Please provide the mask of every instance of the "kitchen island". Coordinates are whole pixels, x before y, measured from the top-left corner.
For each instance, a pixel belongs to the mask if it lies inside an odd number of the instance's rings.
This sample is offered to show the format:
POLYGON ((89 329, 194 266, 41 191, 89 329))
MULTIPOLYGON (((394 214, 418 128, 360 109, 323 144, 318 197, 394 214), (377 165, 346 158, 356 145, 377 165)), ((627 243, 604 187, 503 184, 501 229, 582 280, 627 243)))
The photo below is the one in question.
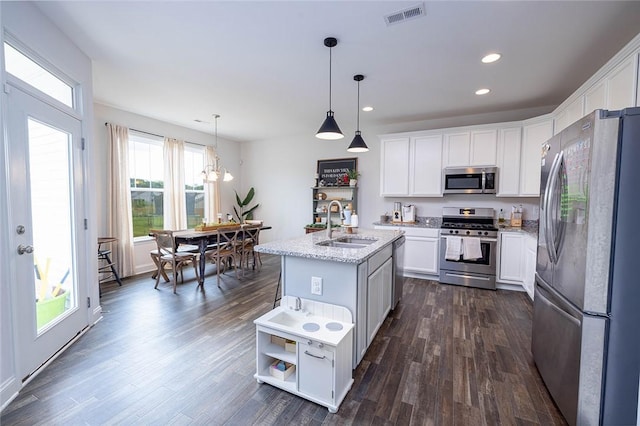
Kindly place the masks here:
POLYGON ((394 260, 393 243, 403 237, 403 231, 358 229, 356 233, 351 234, 334 231, 331 239, 323 232, 311 233, 298 238, 261 244, 255 247, 258 252, 278 255, 282 256, 281 263, 282 295, 302 298, 346 307, 351 313, 355 321, 353 340, 353 369, 358 365, 382 323, 391 309, 392 301, 393 267, 394 260))

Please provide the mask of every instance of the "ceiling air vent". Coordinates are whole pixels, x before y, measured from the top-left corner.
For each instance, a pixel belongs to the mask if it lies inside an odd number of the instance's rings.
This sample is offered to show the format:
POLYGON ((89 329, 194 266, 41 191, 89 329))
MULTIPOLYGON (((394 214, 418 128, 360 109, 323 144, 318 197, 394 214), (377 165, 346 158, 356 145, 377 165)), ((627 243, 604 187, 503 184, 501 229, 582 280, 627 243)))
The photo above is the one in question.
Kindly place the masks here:
POLYGON ((423 3, 404 10, 393 13, 384 17, 385 21, 388 26, 396 24, 420 17, 426 15, 425 9, 423 3))

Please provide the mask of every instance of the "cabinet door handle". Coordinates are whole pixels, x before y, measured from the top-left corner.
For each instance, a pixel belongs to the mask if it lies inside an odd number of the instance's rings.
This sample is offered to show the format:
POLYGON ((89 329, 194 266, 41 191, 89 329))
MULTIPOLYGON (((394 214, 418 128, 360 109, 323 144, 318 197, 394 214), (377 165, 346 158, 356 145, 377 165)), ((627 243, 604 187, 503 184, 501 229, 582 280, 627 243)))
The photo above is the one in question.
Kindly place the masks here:
POLYGON ((319 359, 326 359, 326 356, 318 356, 311 353, 305 350, 305 352, 304 353, 309 356, 319 359))

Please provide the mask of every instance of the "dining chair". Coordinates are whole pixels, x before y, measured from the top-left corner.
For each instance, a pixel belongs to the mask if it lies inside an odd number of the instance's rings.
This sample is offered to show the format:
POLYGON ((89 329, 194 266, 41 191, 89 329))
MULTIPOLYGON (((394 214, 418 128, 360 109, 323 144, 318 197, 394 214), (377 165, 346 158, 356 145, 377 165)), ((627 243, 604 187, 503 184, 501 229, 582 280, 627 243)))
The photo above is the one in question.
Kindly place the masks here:
MULTIPOLYGON (((260 267, 262 263, 260 257, 260 253, 256 252, 253 248, 259 244, 259 236, 262 225, 260 224, 242 224, 242 235, 240 245, 242 260, 241 262, 248 268, 249 264, 249 258, 252 257, 252 270, 260 267)), ((243 275, 244 273, 244 266, 243 268, 243 275)))
POLYGON ((154 287, 157 289, 161 276, 166 277, 165 268, 169 266, 173 273, 173 293, 176 293, 178 273, 180 273, 181 280, 184 282, 183 271, 183 267, 192 263, 197 279, 199 278, 198 269, 198 254, 186 251, 180 251, 176 249, 173 231, 169 230, 151 230, 150 233, 154 237, 157 247, 157 253, 156 257, 158 268, 156 272, 156 283, 154 287))
POLYGON ((211 250, 208 250, 205 254, 206 258, 216 265, 217 285, 220 288, 220 274, 225 272, 227 266, 231 266, 235 269, 236 277, 239 280, 238 270, 241 266, 241 252, 239 248, 239 238, 241 231, 241 226, 227 227, 216 230, 216 236, 217 244, 213 245, 211 250))

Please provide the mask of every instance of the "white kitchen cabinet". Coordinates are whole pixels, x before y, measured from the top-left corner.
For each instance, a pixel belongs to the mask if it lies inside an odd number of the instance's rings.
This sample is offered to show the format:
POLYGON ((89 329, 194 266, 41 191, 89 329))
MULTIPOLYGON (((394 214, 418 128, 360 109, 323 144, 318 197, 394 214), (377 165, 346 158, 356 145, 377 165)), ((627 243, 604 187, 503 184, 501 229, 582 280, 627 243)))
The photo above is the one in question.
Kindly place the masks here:
POLYGON ((424 197, 437 196, 442 196, 442 134, 381 139, 381 181, 380 192, 381 196, 420 196, 424 197))
POLYGON ((469 166, 491 166, 496 165, 497 141, 497 132, 494 128, 489 130, 473 131, 471 133, 470 148, 470 155, 469 166))
POLYGON ((388 258, 382 265, 370 273, 368 278, 367 293, 367 347, 371 344, 377 332, 391 309, 392 275, 392 258, 388 258))
POLYGON ((380 196, 404 196, 409 194, 409 167, 410 137, 400 137, 402 138, 384 139, 381 140, 381 177, 380 196))
POLYGON ((638 99, 636 90, 638 67, 637 60, 637 53, 623 61, 586 91, 585 96, 585 101, 584 116, 596 109, 606 109, 615 110, 638 105, 638 99))
POLYGON ((540 119, 530 120, 523 126, 522 141, 522 147, 520 167, 520 195, 536 197, 540 195, 541 148, 543 143, 553 136, 553 120, 548 115, 540 119))
POLYGON ((404 270, 406 272, 430 275, 439 275, 439 240, 438 229, 424 228, 412 228, 408 227, 403 229, 405 230, 405 247, 404 270))
POLYGON ((500 232, 500 246, 499 250, 500 258, 497 281, 502 282, 523 285, 524 269, 524 264, 523 264, 525 245, 524 235, 519 232, 500 232))
POLYGON ((405 232, 405 244, 403 268, 405 275, 410 274, 414 274, 430 276, 439 276, 439 229, 435 228, 423 228, 408 226, 384 226, 376 225, 374 229, 390 229, 401 230, 405 232))
POLYGON ((561 111, 556 113, 556 116, 554 126, 554 134, 556 134, 584 116, 584 97, 580 96, 565 108, 561 111))
POLYGON ((409 190, 409 195, 414 196, 442 196, 442 135, 438 134, 428 136, 412 137, 410 147, 409 190))
POLYGON ((452 133, 448 133, 444 135, 444 167, 491 166, 496 165, 497 142, 497 129, 486 129, 452 133))
POLYGON ((607 84, 605 79, 602 79, 590 88, 585 94, 584 99, 584 103, 585 107, 584 110, 590 112, 596 109, 600 109, 605 108, 607 103, 606 98, 606 92, 607 84))
POLYGON ((632 57, 628 58, 607 75, 607 109, 614 110, 635 106, 636 94, 636 83, 635 78, 638 71, 637 55, 632 55, 632 57))
POLYGON ((537 249, 537 240, 535 236, 529 235, 525 235, 524 266, 523 286, 532 301, 534 298, 535 276, 536 269, 537 249))
POLYGON ((521 127, 500 129, 498 135, 497 157, 498 177, 498 188, 497 196, 518 196, 520 193, 520 171, 521 153, 522 131, 521 127))
POLYGON ((470 157, 470 132, 460 132, 458 133, 449 133, 444 135, 443 162, 443 167, 466 167, 469 165, 470 157))

